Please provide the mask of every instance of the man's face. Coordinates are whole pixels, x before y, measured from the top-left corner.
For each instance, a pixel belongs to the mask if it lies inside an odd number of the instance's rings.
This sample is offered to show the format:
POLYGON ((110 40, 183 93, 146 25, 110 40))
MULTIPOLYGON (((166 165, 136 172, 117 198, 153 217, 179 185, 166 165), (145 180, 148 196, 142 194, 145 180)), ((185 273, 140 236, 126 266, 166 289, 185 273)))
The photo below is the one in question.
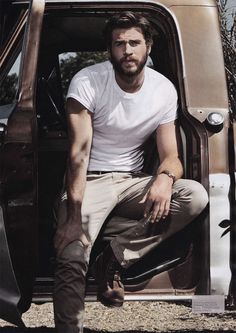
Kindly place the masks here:
POLYGON ((142 70, 146 62, 148 55, 150 52, 150 46, 147 45, 141 30, 140 28, 134 28, 124 29, 115 29, 112 34, 112 40, 110 54, 110 59, 116 72, 117 72, 123 76, 129 77, 133 77, 139 74, 142 70))

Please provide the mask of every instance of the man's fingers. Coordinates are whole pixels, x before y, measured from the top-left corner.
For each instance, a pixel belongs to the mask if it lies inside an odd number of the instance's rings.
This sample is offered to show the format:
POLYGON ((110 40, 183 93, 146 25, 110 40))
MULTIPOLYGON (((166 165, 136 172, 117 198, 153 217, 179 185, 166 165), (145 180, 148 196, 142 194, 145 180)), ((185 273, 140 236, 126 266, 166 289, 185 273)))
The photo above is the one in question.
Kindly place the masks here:
POLYGON ((87 238, 85 234, 84 233, 80 239, 79 239, 85 247, 87 247, 91 244, 90 243, 87 238))
POLYGON ((156 203, 153 207, 151 214, 150 221, 152 223, 158 222, 160 219, 164 219, 168 216, 169 212, 170 204, 167 200, 166 202, 156 203))
POLYGON ((54 246, 56 250, 58 249, 59 245, 60 244, 62 240, 59 234, 58 233, 57 231, 54 237, 54 246))
POLYGON ((149 217, 149 222, 152 223, 156 222, 156 220, 158 217, 160 206, 161 205, 157 202, 158 203, 155 203, 152 207, 151 213, 149 214, 150 218, 149 217))
POLYGON ((164 210, 163 215, 162 219, 163 218, 165 218, 169 215, 170 205, 170 201, 166 201, 164 210))
POLYGON ((55 236, 54 242, 54 246, 57 253, 58 254, 60 254, 64 248, 65 246, 62 238, 56 237, 55 236))
POLYGON ((148 217, 148 216, 151 211, 153 205, 153 201, 147 198, 144 212, 144 217, 148 217))
POLYGON ((67 244, 67 240, 60 235, 60 233, 56 234, 54 240, 54 244, 55 250, 56 250, 58 254, 60 254, 66 246, 67 244))

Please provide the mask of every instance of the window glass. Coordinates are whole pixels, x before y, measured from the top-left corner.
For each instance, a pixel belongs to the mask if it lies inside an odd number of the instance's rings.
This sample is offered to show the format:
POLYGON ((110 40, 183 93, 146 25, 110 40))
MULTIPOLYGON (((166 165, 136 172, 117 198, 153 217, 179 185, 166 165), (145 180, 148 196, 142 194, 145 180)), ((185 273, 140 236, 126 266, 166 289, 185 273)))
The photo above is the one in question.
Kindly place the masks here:
POLYGON ((18 89, 19 74, 21 53, 20 53, 9 71, 0 84, 0 106, 4 105, 11 104, 16 100, 16 96, 18 89))
POLYGON ((26 4, 12 4, 13 1, 0 0, 0 32, 1 30, 0 37, 0 47, 2 47, 7 44, 7 43, 16 30, 18 25, 26 14, 26 11, 29 5, 30 4, 24 3, 26 4))

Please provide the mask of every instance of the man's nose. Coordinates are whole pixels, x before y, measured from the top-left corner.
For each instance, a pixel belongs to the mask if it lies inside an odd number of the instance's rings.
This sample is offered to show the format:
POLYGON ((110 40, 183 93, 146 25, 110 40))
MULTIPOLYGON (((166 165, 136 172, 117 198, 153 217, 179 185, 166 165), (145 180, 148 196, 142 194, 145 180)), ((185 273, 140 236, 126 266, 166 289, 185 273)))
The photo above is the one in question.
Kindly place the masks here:
POLYGON ((129 43, 126 43, 124 49, 124 53, 125 55, 129 55, 133 53, 132 47, 131 47, 129 43))

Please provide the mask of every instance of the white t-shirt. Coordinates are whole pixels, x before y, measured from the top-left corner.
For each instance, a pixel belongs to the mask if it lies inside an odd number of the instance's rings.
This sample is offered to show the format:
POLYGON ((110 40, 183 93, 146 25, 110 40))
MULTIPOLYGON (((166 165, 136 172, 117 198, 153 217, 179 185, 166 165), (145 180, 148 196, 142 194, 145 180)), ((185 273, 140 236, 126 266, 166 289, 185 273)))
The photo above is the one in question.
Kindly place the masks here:
POLYGON ((70 84, 67 96, 75 99, 85 106, 89 111, 93 113, 93 138, 88 169, 90 171, 141 171, 143 164, 143 151, 142 146, 145 141, 156 129, 160 125, 174 120, 177 116, 177 94, 173 85, 169 80, 159 73, 145 66, 145 77, 142 87, 136 93, 128 93, 122 90, 116 82, 113 67, 109 61, 106 61, 101 63, 90 66, 78 72, 73 78, 70 84))

